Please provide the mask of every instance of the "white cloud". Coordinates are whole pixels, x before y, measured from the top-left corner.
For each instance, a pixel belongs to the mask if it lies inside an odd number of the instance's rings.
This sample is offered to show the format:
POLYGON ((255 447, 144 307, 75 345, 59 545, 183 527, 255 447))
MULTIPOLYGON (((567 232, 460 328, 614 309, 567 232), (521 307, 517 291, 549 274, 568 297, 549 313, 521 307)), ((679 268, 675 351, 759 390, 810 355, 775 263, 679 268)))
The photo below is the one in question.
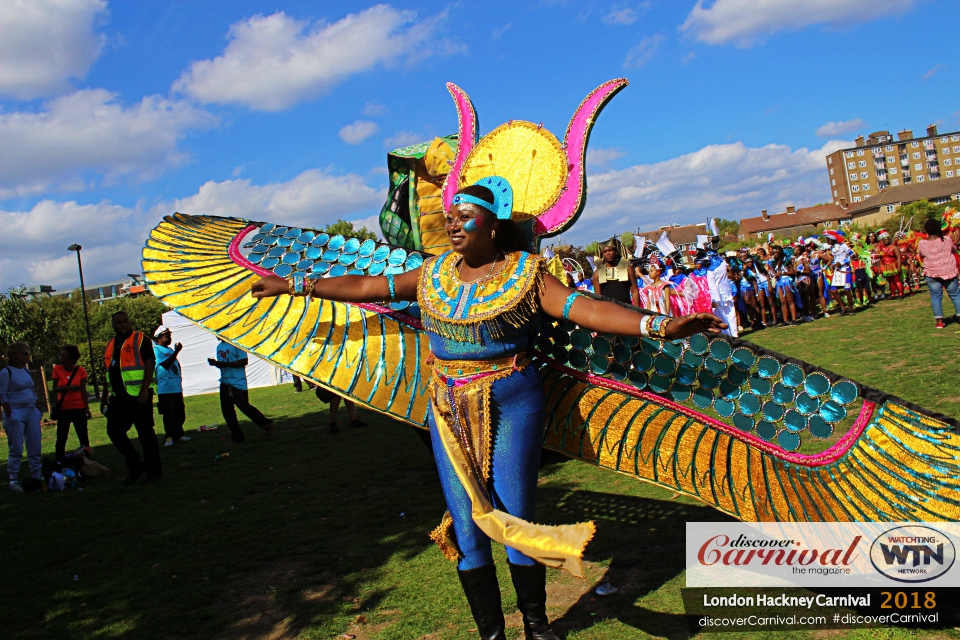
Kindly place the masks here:
POLYGON ((640 3, 635 7, 628 5, 614 5, 608 14, 603 17, 603 22, 608 24, 623 25, 631 25, 650 9, 652 2, 646 1, 640 3))
POLYGON ((187 129, 205 128, 216 124, 214 117, 184 101, 169 100, 158 96, 147 96, 128 108, 115 102, 115 94, 102 89, 81 90, 49 101, 41 111, 0 113, 0 179, 0 198, 40 193, 48 189, 82 189, 87 185, 90 172, 106 175, 107 180, 126 175, 141 177, 154 175, 166 167, 183 162, 187 157, 177 146, 187 129))
POLYGON ((4 0, 0 5, 0 95, 26 100, 53 95, 70 90, 69 79, 83 77, 100 54, 105 38, 94 31, 95 23, 106 15, 107 0, 4 0))
POLYGON ((766 36, 784 29, 800 29, 816 24, 824 24, 836 27, 844 27, 907 11, 915 6, 920 0, 718 0, 705 7, 705 0, 699 0, 679 29, 708 44, 723 44, 732 42, 739 46, 749 46, 761 40, 766 36))
POLYGON ((684 55, 681 59, 681 63, 685 65, 690 64, 696 57, 696 51, 691 50, 691 51, 684 55))
POLYGON ((339 132, 339 137, 348 144, 355 145, 360 143, 379 131, 379 126, 374 122, 362 120, 358 120, 353 123, 342 127, 339 132))
POLYGON ((384 147, 390 149, 395 149, 423 142, 434 137, 407 131, 398 131, 392 136, 385 139, 383 143, 384 147))
MULTIPOLYGON (((296 20, 281 12, 267 16, 257 15, 232 25, 229 32, 229 42, 221 55, 213 59, 195 61, 174 85, 175 89, 186 93, 205 103, 239 103, 259 111, 277 111, 324 94, 347 77, 382 64, 388 65, 429 56, 436 52, 431 44, 445 13, 417 22, 415 12, 398 10, 382 3, 331 24, 323 21, 314 24, 296 20)), ((438 51, 448 53, 457 51, 457 47, 441 40, 438 51)))
POLYGON ((669 223, 701 223, 709 216, 736 220, 757 215, 763 209, 774 210, 787 204, 806 205, 830 200, 825 160, 828 153, 851 144, 845 141, 829 141, 820 149, 792 149, 784 145, 769 145, 759 148, 750 148, 740 143, 710 145, 699 150, 670 160, 588 175, 589 194, 586 211, 569 234, 568 240, 586 244, 597 238, 629 230, 650 230, 669 223))
POLYGON ((154 208, 158 215, 165 215, 175 211, 191 214, 203 214, 241 217, 314 227, 323 226, 342 218, 349 220, 368 215, 371 210, 379 210, 386 198, 386 190, 369 187, 360 176, 354 174, 336 175, 324 170, 313 169, 304 172, 289 181, 259 185, 252 184, 250 180, 209 181, 201 186, 196 194, 154 208))
POLYGON ((606 167, 609 163, 625 156, 627 152, 621 148, 592 148, 587 150, 587 155, 586 159, 587 165, 600 168, 606 167))
POLYGON ((835 138, 862 129, 868 125, 860 117, 845 121, 835 121, 828 122, 818 128, 815 133, 818 137, 825 138, 835 138))
POLYGON ((139 269, 138 251, 147 228, 142 219, 137 219, 135 210, 105 202, 84 206, 75 202, 57 202, 43 199, 28 211, 0 211, 0 286, 4 289, 22 284, 48 284, 63 288, 78 286, 76 254, 67 251, 67 246, 76 242, 82 245, 85 279, 88 284, 112 280, 139 269))
POLYGON ((639 44, 628 51, 624 64, 626 68, 639 68, 648 62, 656 53, 661 43, 665 38, 662 34, 645 37, 639 44))
POLYGON ((513 23, 508 23, 500 27, 492 29, 491 34, 491 39, 496 40, 502 38, 502 36, 514 26, 513 23))
POLYGON ((316 228, 344 219, 379 233, 377 216, 386 196, 386 190, 371 188, 356 174, 335 175, 325 170, 307 170, 289 181, 258 185, 244 179, 204 183, 194 195, 152 206, 148 209, 123 207, 106 201, 92 205, 44 200, 28 211, 0 211, 0 289, 26 284, 50 284, 60 288, 77 287, 76 257, 65 248, 75 242, 82 245, 85 279, 88 284, 113 280, 138 270, 141 249, 148 233, 164 216, 175 212, 241 217, 316 228))
POLYGON ((384 105, 375 100, 367 102, 362 112, 363 115, 371 117, 383 117, 389 115, 389 109, 384 105))

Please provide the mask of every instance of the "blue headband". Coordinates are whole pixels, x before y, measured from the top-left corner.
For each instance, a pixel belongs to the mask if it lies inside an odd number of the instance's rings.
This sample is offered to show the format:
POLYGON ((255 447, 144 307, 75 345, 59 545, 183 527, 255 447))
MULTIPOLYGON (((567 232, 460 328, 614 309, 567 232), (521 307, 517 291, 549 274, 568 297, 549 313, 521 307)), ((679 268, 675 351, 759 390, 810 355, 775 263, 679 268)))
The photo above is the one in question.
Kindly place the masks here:
POLYGON ((507 220, 511 218, 513 207, 513 195, 512 188, 505 178, 498 176, 489 176, 478 181, 471 186, 482 186, 488 188, 493 194, 494 202, 490 203, 480 198, 468 194, 458 193, 453 198, 451 206, 463 203, 475 204, 491 212, 500 220, 507 220))

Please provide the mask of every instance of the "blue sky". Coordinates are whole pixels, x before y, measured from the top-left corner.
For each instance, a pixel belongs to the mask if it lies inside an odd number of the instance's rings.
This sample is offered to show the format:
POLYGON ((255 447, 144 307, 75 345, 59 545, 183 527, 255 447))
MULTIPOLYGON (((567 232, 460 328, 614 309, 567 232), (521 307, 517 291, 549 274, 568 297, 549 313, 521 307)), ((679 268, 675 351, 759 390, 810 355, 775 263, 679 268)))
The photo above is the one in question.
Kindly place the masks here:
POLYGON ((862 133, 939 125, 941 132, 960 128, 958 44, 951 25, 960 24, 960 4, 946 0, 751 0, 595 2, 522 0, 511 2, 399 2, 209 1, 7 0, 0 9, 0 285, 41 284, 75 287, 75 257, 64 248, 75 241, 83 245, 87 282, 105 281, 138 270, 139 249, 148 230, 171 211, 230 215, 317 227, 342 218, 372 226, 386 195, 385 153, 393 147, 454 132, 457 116, 444 84, 456 81, 474 100, 483 133, 512 118, 540 122, 561 137, 572 112, 587 93, 607 79, 626 76, 631 83, 599 117, 590 143, 587 210, 563 240, 584 243, 627 230, 702 221, 709 215, 737 219, 792 204, 802 206, 829 200, 823 156, 862 133))

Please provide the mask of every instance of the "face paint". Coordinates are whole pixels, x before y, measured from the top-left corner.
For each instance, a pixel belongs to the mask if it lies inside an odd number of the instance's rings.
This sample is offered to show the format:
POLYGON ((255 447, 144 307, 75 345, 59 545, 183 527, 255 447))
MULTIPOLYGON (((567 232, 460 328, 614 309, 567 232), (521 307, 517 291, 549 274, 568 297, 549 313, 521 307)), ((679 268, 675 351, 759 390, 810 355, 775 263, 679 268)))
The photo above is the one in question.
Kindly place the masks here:
POLYGON ((479 222, 480 218, 473 218, 463 223, 462 227, 463 231, 469 233, 473 233, 477 231, 479 227, 478 220, 479 222))

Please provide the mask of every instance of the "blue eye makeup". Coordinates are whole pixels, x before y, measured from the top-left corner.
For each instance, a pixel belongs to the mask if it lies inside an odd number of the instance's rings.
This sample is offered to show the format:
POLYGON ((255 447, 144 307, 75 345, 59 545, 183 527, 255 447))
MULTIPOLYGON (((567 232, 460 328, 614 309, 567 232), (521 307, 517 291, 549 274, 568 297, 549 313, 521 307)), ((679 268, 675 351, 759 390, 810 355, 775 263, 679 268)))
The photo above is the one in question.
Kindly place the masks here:
POLYGON ((478 231, 478 226, 476 222, 476 218, 467 221, 463 223, 462 228, 465 232, 472 233, 478 231))

